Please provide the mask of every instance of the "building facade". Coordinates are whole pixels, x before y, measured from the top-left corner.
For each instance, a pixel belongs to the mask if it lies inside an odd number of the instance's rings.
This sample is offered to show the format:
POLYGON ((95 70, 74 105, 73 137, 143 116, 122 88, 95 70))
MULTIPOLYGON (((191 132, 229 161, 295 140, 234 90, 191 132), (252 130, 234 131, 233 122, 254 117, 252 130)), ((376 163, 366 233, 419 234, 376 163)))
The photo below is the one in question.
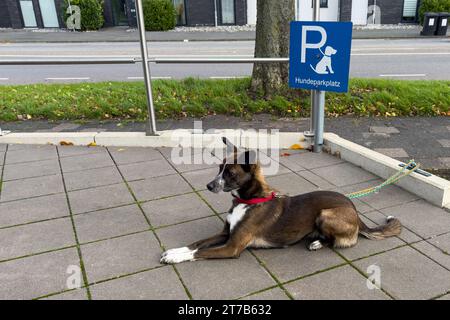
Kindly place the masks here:
MULTIPOLYGON (((247 2, 253 0, 172 0, 175 6, 177 15, 177 25, 182 26, 203 26, 226 25, 243 25, 247 24, 247 2)), ((63 0, 0 0, 0 28, 65 28, 63 0)), ((104 7, 105 27, 118 26, 125 26, 136 27, 136 13, 134 0, 104 0, 104 7)), ((255 22, 256 20, 256 8, 255 10, 255 22)))

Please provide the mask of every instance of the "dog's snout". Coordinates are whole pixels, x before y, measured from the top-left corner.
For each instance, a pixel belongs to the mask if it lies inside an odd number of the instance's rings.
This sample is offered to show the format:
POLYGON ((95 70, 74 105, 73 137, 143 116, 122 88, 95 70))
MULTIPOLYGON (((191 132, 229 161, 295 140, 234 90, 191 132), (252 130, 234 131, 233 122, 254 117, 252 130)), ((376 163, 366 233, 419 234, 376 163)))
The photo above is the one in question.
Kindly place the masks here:
POLYGON ((214 181, 211 182, 207 184, 207 188, 209 191, 213 191, 214 189, 214 181))

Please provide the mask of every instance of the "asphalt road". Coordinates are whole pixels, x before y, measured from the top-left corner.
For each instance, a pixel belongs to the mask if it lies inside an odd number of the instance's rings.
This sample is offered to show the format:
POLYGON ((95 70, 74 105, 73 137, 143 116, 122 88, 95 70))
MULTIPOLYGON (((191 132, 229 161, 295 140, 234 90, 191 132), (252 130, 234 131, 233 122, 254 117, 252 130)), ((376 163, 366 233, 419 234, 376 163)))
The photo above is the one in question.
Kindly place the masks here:
MULTIPOLYGON (((390 39, 352 40, 351 77, 410 79, 441 79, 450 80, 450 38, 435 38, 433 39, 390 39)), ((130 81, 142 79, 142 67, 139 63, 134 65, 67 65, 33 66, 0 66, 0 84, 13 84, 75 82, 118 81, 130 81)), ((0 59, 45 58, 64 58, 89 57, 98 58, 103 56, 114 57, 138 57, 140 54, 138 42, 122 42, 118 43, 10 43, 0 44, 0 59)), ((149 42, 149 56, 154 57, 176 57, 180 58, 191 57, 199 58, 207 56, 220 57, 253 57, 254 41, 212 41, 210 42, 149 42)), ((252 64, 151 64, 152 78, 172 78, 176 79, 188 77, 217 78, 245 77, 251 74, 252 64)))

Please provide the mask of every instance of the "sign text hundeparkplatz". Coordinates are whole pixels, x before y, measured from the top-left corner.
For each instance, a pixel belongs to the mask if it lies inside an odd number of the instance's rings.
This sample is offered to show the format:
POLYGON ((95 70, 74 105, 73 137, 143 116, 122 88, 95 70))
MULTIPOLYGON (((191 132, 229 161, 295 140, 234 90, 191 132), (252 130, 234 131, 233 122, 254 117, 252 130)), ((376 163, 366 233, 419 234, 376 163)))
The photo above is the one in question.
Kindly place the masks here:
POLYGON ((318 22, 292 21, 290 27, 290 59, 289 82, 290 87, 317 90, 341 92, 347 92, 348 86, 352 33, 352 22, 318 22))

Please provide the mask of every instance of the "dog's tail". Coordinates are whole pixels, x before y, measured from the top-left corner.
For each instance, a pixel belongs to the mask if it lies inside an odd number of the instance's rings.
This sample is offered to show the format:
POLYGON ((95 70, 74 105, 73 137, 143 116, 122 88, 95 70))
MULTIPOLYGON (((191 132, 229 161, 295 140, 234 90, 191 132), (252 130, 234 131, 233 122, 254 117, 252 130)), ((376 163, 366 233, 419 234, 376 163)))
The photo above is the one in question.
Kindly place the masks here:
POLYGON ((374 228, 370 228, 366 225, 365 225, 361 219, 359 219, 359 233, 365 237, 372 240, 379 240, 398 235, 401 233, 402 227, 400 221, 392 216, 388 216, 387 219, 387 223, 383 225, 378 226, 374 228))
POLYGON ((318 73, 314 67, 310 64, 311 69, 317 73, 318 73))

